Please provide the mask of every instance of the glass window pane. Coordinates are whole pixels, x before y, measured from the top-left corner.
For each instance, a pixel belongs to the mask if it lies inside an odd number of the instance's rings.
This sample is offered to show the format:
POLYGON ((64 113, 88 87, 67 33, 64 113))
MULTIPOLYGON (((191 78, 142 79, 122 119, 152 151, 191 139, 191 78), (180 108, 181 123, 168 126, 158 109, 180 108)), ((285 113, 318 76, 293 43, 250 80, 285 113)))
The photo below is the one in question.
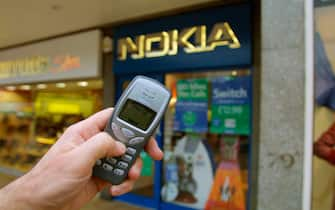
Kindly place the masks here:
POLYGON ((164 155, 163 173, 164 179, 161 194, 162 200, 166 202, 198 209, 224 209, 230 207, 234 209, 246 209, 246 202, 248 186, 248 157, 250 133, 250 84, 250 70, 232 70, 226 71, 195 73, 166 74, 166 84, 173 94, 172 99, 165 117, 164 138, 164 155))
POLYGON ((0 161, 1 167, 17 170, 21 172, 25 172, 32 168, 35 164, 57 140, 68 126, 81 120, 102 109, 102 80, 90 80, 88 81, 78 81, 62 83, 54 83, 30 85, 10 86, 0 88, 0 119, 1 123, 0 130, 0 161))

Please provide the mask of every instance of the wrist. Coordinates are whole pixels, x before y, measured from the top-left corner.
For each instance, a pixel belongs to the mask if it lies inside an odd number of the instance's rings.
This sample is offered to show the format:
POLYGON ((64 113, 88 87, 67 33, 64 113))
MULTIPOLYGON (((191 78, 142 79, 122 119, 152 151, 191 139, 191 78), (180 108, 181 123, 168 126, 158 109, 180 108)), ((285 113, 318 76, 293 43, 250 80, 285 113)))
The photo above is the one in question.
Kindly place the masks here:
POLYGON ((30 201, 29 195, 31 196, 33 193, 32 189, 27 189, 29 188, 26 181, 25 182, 26 178, 27 177, 23 176, 13 182, 4 187, 4 188, 0 189, 0 210, 38 210, 38 208, 34 207, 30 201))

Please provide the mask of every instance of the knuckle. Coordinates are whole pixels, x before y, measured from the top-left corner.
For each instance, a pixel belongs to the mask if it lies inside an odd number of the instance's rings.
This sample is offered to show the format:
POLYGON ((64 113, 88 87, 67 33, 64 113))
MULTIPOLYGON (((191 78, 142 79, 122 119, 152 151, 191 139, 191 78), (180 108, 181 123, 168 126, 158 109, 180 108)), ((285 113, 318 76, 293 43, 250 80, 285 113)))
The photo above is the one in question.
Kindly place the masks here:
POLYGON ((108 154, 115 153, 115 142, 112 137, 108 134, 104 132, 100 132, 102 133, 99 133, 97 137, 99 140, 99 141, 106 150, 108 154))
POLYGON ((77 132, 78 130, 77 126, 75 125, 77 124, 74 124, 72 125, 67 128, 66 127, 65 133, 69 133, 72 134, 77 132))
POLYGON ((104 138, 110 141, 110 142, 114 142, 114 139, 106 132, 100 132, 99 135, 100 135, 104 138))
POLYGON ((109 135, 103 132, 102 132, 98 134, 97 138, 99 138, 101 143, 105 146, 109 148, 111 146, 113 146, 114 142, 112 140, 109 135))

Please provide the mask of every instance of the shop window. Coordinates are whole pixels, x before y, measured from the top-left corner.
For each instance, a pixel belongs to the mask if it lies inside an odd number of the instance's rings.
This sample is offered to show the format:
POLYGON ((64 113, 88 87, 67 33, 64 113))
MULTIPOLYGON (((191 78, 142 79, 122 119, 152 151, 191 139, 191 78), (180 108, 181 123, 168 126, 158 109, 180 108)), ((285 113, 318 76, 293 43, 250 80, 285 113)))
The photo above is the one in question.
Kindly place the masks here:
POLYGON ((248 162, 251 126, 250 124, 251 92, 250 70, 234 70, 213 72, 166 74, 166 85, 171 91, 173 96, 165 117, 164 140, 164 157, 163 172, 164 176, 161 194, 163 201, 197 209, 246 209, 246 204, 248 185, 248 162))
POLYGON ((2 87, 0 91, 0 120, 1 124, 0 129, 0 166, 8 169, 13 169, 23 173, 32 168, 36 163, 58 139, 67 127, 77 122, 102 109, 102 81, 98 80, 90 80, 88 81, 78 81, 62 83, 54 83, 30 85, 12 86, 2 87))

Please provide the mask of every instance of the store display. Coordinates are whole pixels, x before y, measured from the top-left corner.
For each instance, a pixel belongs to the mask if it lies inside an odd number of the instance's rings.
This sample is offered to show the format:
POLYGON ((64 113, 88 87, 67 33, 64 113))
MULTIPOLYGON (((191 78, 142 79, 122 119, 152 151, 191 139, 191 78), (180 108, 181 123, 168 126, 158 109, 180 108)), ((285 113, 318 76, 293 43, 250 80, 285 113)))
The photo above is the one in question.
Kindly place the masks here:
POLYGON ((166 83, 173 93, 173 97, 165 118, 164 143, 164 149, 165 153, 163 169, 164 175, 164 180, 161 192, 162 199, 166 202, 195 209, 208 209, 245 210, 246 204, 246 195, 248 187, 247 171, 248 149, 250 129, 250 114, 251 98, 250 91, 251 83, 249 73, 241 71, 235 76, 231 76, 231 71, 226 74, 213 72, 209 73, 196 73, 174 74, 168 75, 166 83), (228 133, 240 135, 227 136, 228 133))
POLYGON ((0 120, 1 124, 0 129, 0 163, 1 167, 13 169, 23 173, 31 169, 35 164, 46 152, 50 147, 59 138, 66 128, 90 115, 94 112, 101 109, 101 93, 98 89, 102 86, 97 85, 97 91, 92 89, 82 89, 78 91, 72 91, 73 85, 69 84, 70 88, 61 91, 56 89, 30 90, 23 91, 21 90, 10 91, 6 90, 0 90, 0 120))
POLYGON ((174 202, 195 208, 202 208, 206 202, 207 196, 210 190, 210 186, 213 178, 213 166, 202 136, 197 134, 186 134, 179 139, 175 139, 176 144, 173 151, 169 152, 168 158, 165 165, 165 183, 162 189, 162 197, 165 201, 174 202))
POLYGON ((206 79, 191 79, 187 80, 179 80, 177 83, 177 101, 175 109, 176 110, 174 122, 174 131, 196 132, 205 133, 208 129, 207 118, 208 102, 208 83, 206 79))
POLYGON ((206 204, 205 210, 214 210, 218 209, 225 210, 246 210, 245 200, 244 185, 242 182, 241 173, 240 167, 238 161, 239 145, 239 141, 238 137, 222 136, 221 142, 221 146, 222 158, 220 163, 216 170, 215 176, 210 195, 206 204))
POLYGON ((210 133, 218 133, 249 135, 250 133, 250 105, 251 101, 250 97, 250 90, 251 80, 249 76, 245 76, 243 77, 219 77, 212 80, 212 117, 210 129, 210 133))
POLYGON ((26 170, 39 158, 34 155, 34 151, 30 150, 29 142, 31 138, 32 132, 32 124, 33 118, 32 111, 31 94, 23 91, 15 92, 6 91, 2 90, 4 91, 0 91, 0 119, 1 123, 0 130, 0 162, 2 166, 11 167, 20 170, 26 170))

